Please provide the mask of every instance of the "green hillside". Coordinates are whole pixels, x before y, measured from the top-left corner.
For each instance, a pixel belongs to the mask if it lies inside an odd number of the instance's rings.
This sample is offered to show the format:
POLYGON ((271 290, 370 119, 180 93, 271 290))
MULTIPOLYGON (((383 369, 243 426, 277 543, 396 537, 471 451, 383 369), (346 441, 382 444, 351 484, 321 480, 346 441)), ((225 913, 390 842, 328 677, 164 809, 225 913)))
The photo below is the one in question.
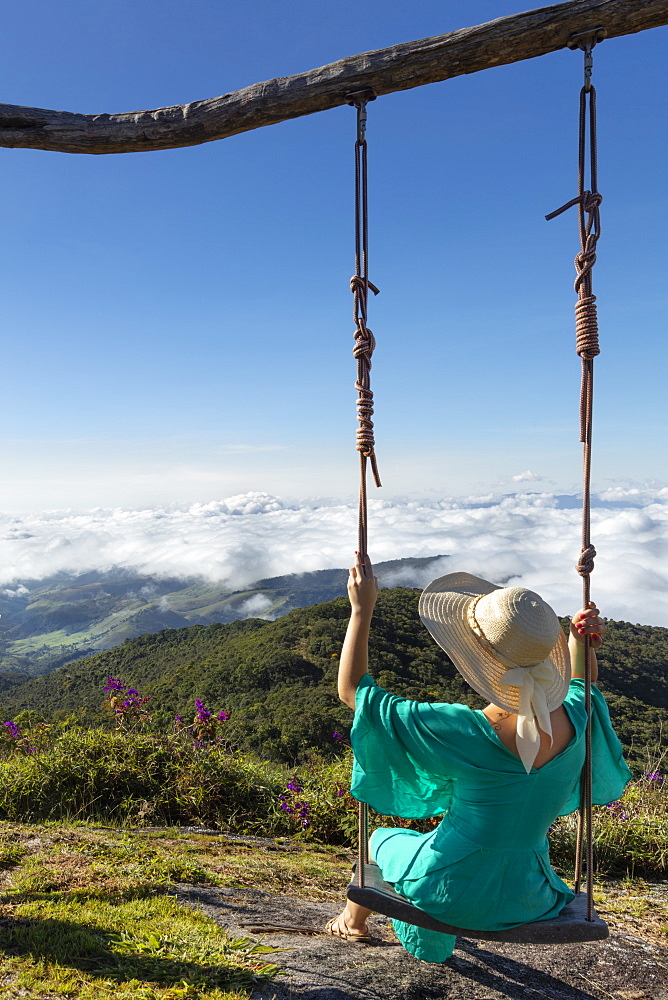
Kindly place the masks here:
MULTIPOLYGON (((226 623, 253 616, 274 619, 293 609, 331 600, 346 593, 347 569, 331 569, 288 575, 260 580, 239 591, 224 583, 214 583, 200 579, 175 579, 140 576, 120 569, 74 576, 63 574, 44 580, 18 583, 14 590, 0 595, 0 690, 33 676, 46 673, 76 659, 113 648, 126 640, 170 628, 176 629, 196 624, 226 623)), ((405 583, 404 575, 422 571, 428 577, 433 575, 426 569, 443 557, 435 556, 388 561, 377 565, 376 572, 382 583, 405 583)), ((420 582, 412 576, 411 584, 420 582)))
MULTIPOLYGON (((29 708, 50 719, 74 715, 87 725, 111 725, 102 708, 105 681, 109 674, 151 696, 152 726, 170 732, 176 712, 189 722, 194 715, 197 696, 213 710, 224 708, 233 714, 224 731, 229 741, 277 760, 298 761, 307 747, 334 748, 333 731, 348 732, 351 712, 337 700, 335 684, 338 658, 349 613, 347 598, 293 611, 272 623, 251 618, 230 623, 165 630, 129 640, 116 648, 69 665, 0 693, 3 719, 10 719, 29 708)), ((668 734, 668 629, 611 622, 601 657, 601 687, 607 695, 615 724, 638 767, 644 766, 644 747, 666 745, 668 734)), ((444 653, 432 641, 417 616, 418 590, 398 588, 380 591, 370 644, 370 669, 381 685, 404 696, 429 701, 459 701, 479 708, 482 700, 469 690, 444 653)))

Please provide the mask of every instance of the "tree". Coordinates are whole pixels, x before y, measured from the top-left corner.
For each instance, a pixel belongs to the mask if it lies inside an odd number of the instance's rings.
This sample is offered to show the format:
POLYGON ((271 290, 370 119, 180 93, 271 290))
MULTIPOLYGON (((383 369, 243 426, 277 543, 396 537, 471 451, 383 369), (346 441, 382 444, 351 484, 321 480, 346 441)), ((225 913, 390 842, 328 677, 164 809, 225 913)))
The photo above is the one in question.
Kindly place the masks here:
POLYGON ((354 93, 367 92, 379 96, 543 55, 566 47, 576 34, 601 28, 608 39, 668 24, 668 0, 571 0, 441 35, 353 56, 301 74, 262 82, 229 94, 184 105, 115 114, 88 115, 0 104, 0 146, 16 148, 31 148, 72 153, 103 154, 158 150, 199 144, 340 106, 354 93))

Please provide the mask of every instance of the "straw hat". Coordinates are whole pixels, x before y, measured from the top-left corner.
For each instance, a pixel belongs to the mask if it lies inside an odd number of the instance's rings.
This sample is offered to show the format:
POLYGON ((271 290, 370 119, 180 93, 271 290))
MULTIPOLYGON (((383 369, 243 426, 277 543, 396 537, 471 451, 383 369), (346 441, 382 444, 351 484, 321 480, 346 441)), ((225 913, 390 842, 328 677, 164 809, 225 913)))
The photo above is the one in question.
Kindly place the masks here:
POLYGON ((551 736, 550 713, 564 701, 570 680, 570 658, 566 639, 556 614, 537 594, 524 588, 502 588, 467 573, 454 573, 435 580, 422 592, 419 605, 420 617, 433 638, 448 654, 455 666, 472 688, 493 704, 518 715, 517 736, 518 750, 528 772, 540 746, 540 737, 536 723, 551 736))

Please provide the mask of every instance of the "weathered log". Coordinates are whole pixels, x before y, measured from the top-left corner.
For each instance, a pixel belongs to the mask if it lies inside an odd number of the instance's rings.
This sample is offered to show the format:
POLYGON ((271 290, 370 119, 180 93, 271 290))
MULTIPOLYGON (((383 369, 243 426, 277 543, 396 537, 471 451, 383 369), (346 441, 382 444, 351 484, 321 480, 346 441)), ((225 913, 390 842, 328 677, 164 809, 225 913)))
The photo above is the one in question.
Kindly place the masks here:
POLYGON ((598 27, 605 28, 609 38, 668 24, 668 0, 572 0, 429 38, 356 55, 298 75, 266 81, 216 98, 152 110, 110 114, 87 115, 0 104, 0 146, 43 149, 61 152, 99 154, 149 151, 200 144, 345 104, 348 93, 371 89, 379 96, 542 55, 565 47, 573 34, 598 27))

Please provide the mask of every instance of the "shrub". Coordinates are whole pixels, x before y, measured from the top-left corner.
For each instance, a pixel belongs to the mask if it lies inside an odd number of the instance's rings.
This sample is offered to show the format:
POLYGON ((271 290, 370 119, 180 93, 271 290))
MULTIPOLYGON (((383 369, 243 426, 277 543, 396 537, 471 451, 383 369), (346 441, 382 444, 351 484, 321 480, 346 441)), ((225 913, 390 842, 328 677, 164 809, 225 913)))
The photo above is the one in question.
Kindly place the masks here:
POLYGON ((200 746, 174 738, 133 733, 69 728, 56 736, 50 746, 27 756, 12 755, 0 760, 0 817, 17 820, 91 818, 117 822, 134 821, 207 825, 235 828, 261 825, 284 779, 259 768, 242 755, 230 753, 221 745, 200 746))
MULTIPOLYGON (((627 873, 633 876, 654 876, 668 872, 668 782, 658 770, 652 770, 628 786, 621 800, 593 808, 593 825, 596 869, 598 874, 614 874, 627 873)), ((552 862, 567 872, 573 871, 577 828, 577 813, 557 821, 550 835, 552 862)))
MULTIPOLYGON (((340 756, 329 760, 312 750, 295 770, 233 750, 218 738, 205 742, 194 740, 186 730, 169 737, 127 731, 89 730, 61 725, 40 731, 40 738, 27 754, 16 739, 5 739, 0 758, 0 818, 22 821, 50 819, 83 819, 103 822, 162 825, 200 825, 226 830, 264 835, 292 834, 333 844, 354 844, 357 833, 357 804, 349 792, 353 753, 337 731, 333 736, 340 756)), ((649 766, 643 777, 631 783, 620 802, 594 807, 596 860, 599 872, 652 876, 668 872, 668 785, 661 762, 649 766)), ((572 816, 558 820, 550 834, 552 862, 565 873, 573 872, 577 818, 572 816)), ((439 820, 410 821, 371 813, 371 826, 403 826, 425 831, 433 828, 439 820)))

